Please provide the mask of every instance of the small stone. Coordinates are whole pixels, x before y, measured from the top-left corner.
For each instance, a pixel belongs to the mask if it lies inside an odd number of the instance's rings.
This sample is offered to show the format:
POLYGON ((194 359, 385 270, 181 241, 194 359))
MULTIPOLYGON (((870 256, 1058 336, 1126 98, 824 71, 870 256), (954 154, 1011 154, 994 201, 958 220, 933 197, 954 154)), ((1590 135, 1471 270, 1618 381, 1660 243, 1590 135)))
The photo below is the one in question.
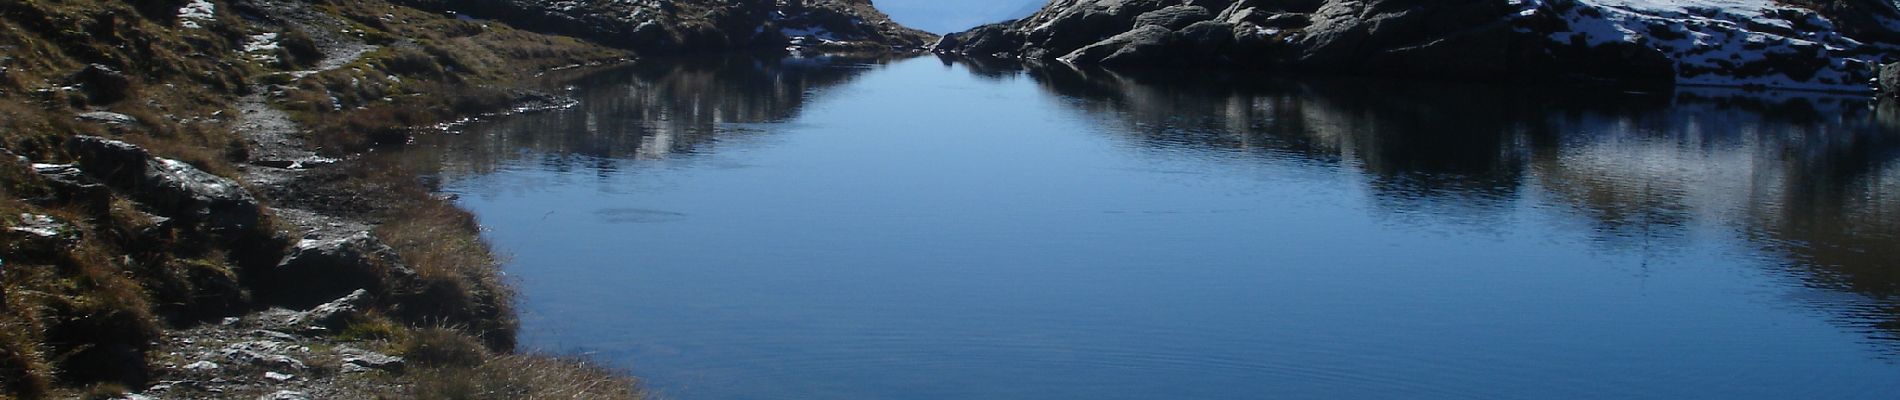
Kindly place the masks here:
POLYGON ((132 125, 140 122, 135 118, 124 114, 102 111, 96 111, 77 114, 75 118, 81 121, 105 124, 110 125, 132 125))
POLYGON ((181 367, 186 370, 199 371, 213 371, 219 369, 220 367, 217 363, 209 361, 198 361, 181 367))
POLYGON ((311 329, 339 329, 358 318, 371 304, 368 291, 361 289, 357 289, 346 296, 318 306, 291 319, 291 325, 311 329))
POLYGON ((399 371, 405 366, 404 358, 371 352, 367 352, 362 354, 343 357, 343 362, 346 367, 351 366, 357 366, 362 368, 395 372, 399 371))
POLYGON ((278 383, 285 383, 295 378, 295 375, 275 372, 266 372, 264 375, 265 379, 277 382, 278 383))
POLYGON ((311 398, 308 394, 301 392, 286 390, 281 390, 276 392, 258 397, 257 400, 310 400, 311 398))
POLYGON ((258 335, 286 342, 295 341, 298 337, 287 333, 270 330, 258 330, 253 332, 258 335))

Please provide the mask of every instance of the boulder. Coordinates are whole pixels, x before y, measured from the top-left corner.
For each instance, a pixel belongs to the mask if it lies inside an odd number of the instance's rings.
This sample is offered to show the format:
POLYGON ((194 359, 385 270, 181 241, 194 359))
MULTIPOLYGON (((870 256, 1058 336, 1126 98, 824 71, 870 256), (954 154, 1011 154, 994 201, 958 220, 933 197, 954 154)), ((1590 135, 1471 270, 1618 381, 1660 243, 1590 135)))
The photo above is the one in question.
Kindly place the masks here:
POLYGON ((116 102, 124 99, 128 96, 132 83, 130 78, 116 69, 97 63, 88 65, 72 75, 68 79, 71 83, 80 87, 90 102, 97 104, 104 104, 116 102))
POLYGON ((124 192, 153 210, 165 216, 203 225, 211 231, 234 233, 248 230, 260 223, 262 217, 258 202, 248 191, 234 181, 205 172, 184 162, 152 156, 142 148, 125 142, 91 136, 77 136, 68 141, 68 148, 76 158, 79 169, 118 190, 124 192))
POLYGON ((79 232, 70 225, 47 215, 31 214, 18 214, 18 222, 0 230, 0 250, 17 260, 57 258, 80 239, 79 232))
POLYGON ((292 326, 315 331, 340 329, 361 317, 373 304, 371 297, 366 290, 358 289, 343 297, 317 306, 308 311, 298 314, 289 321, 292 326))
POLYGON ((405 360, 401 357, 393 356, 347 346, 341 346, 337 350, 342 356, 342 371, 347 373, 352 372, 366 372, 372 370, 376 370, 392 372, 401 372, 405 365, 405 360))
POLYGON ((31 164, 34 171, 44 178, 54 195, 48 200, 75 206, 95 215, 104 215, 110 207, 111 190, 72 164, 31 164))
POLYGON ((380 293, 394 284, 394 280, 411 278, 415 273, 402 264, 393 250, 367 232, 359 232, 345 237, 303 239, 268 273, 270 284, 256 292, 258 296, 275 303, 293 307, 311 307, 336 301, 360 311, 365 304, 351 299, 357 291, 380 293))

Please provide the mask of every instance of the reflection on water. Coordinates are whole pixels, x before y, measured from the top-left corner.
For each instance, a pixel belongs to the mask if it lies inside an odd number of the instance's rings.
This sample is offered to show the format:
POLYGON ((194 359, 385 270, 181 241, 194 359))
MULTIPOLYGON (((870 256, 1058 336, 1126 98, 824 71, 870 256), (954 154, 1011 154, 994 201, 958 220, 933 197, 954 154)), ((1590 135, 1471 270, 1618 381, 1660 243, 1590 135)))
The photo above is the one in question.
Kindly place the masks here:
POLYGON ((473 124, 462 133, 425 138, 408 160, 432 167, 482 220, 525 290, 525 344, 586 353, 635 370, 664 392, 686 398, 1247 398, 1269 393, 1292 398, 1884 398, 1900 389, 1895 353, 1900 284, 1900 138, 1891 106, 1827 95, 1706 93, 1603 93, 1380 81, 1292 80, 1197 72, 1138 73, 931 59, 719 57, 649 62, 596 74, 573 85, 580 108, 473 124))
MULTIPOLYGON (((1054 65, 1029 70, 1043 87, 1149 148, 1193 147, 1259 153, 1272 158, 1288 153, 1313 162, 1348 164, 1363 171, 1380 207, 1396 217, 1420 215, 1481 226, 1499 223, 1524 190, 1536 190, 1594 221, 1597 240, 1616 251, 1663 251, 1701 224, 1729 227, 1762 246, 1790 257, 1784 264, 1818 287, 1853 291, 1881 301, 1896 300, 1900 284, 1900 131, 1866 99, 1795 93, 1684 92, 1679 94, 1602 93, 1403 82, 1288 82, 1229 75, 1131 74, 1054 65)), ((1895 315, 1860 305, 1849 305, 1853 320, 1891 320, 1895 315)))
POLYGON ((569 94, 581 101, 575 109, 483 123, 485 128, 461 133, 480 135, 478 140, 437 141, 444 145, 465 147, 431 149, 445 158, 449 168, 467 168, 471 172, 488 172, 496 165, 510 163, 525 152, 550 157, 541 161, 551 166, 596 170, 603 174, 614 173, 615 159, 660 159, 671 155, 710 151, 722 137, 743 136, 754 131, 745 124, 783 122, 794 118, 804 104, 825 88, 842 84, 865 70, 863 64, 887 62, 887 58, 863 56, 830 56, 791 58, 755 56, 708 56, 673 58, 607 70, 574 80, 569 94))

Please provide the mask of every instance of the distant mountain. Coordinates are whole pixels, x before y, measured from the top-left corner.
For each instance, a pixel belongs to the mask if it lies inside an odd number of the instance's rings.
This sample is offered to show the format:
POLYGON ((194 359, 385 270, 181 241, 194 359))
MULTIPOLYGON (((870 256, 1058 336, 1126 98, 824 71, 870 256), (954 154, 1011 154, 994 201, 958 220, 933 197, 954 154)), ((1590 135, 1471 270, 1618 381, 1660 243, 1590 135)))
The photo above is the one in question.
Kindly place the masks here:
POLYGON ((1024 17, 1034 13, 1047 4, 1046 0, 877 0, 874 5, 902 25, 935 33, 959 32, 980 25, 1024 17))

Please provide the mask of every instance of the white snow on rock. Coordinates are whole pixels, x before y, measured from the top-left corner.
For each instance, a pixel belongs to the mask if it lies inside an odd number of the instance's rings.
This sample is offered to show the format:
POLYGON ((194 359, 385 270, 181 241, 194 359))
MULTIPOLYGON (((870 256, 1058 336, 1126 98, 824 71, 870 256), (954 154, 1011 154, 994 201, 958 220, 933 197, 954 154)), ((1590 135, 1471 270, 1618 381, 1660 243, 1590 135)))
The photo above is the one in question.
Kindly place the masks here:
POLYGON ((197 29, 202 28, 201 22, 208 22, 215 19, 215 5, 208 0, 194 0, 181 7, 178 11, 178 17, 180 21, 180 25, 186 28, 197 29))
MULTIPOLYGON (((1635 43, 1663 52, 1676 62, 1678 85, 1865 92, 1871 89, 1867 82, 1877 61, 1868 56, 1847 55, 1868 46, 1838 33, 1833 23, 1810 10, 1779 5, 1770 0, 1576 0, 1573 8, 1561 9, 1559 16, 1568 22, 1570 30, 1550 34, 1552 42, 1598 46, 1610 43, 1635 43), (1804 72, 1789 74, 1792 65, 1807 65, 1791 69, 1804 72)), ((1519 15, 1530 16, 1556 9, 1552 0, 1521 0, 1516 3, 1526 7, 1519 15)))
POLYGON ((264 61, 277 61, 277 56, 276 51, 280 47, 278 41, 278 34, 273 32, 268 33, 262 33, 250 36, 243 42, 243 51, 250 54, 253 59, 264 61))
POLYGON ((787 27, 779 29, 782 35, 793 39, 794 44, 814 44, 809 42, 814 40, 823 43, 835 43, 840 41, 839 37, 834 33, 821 26, 811 26, 807 27, 787 27))

